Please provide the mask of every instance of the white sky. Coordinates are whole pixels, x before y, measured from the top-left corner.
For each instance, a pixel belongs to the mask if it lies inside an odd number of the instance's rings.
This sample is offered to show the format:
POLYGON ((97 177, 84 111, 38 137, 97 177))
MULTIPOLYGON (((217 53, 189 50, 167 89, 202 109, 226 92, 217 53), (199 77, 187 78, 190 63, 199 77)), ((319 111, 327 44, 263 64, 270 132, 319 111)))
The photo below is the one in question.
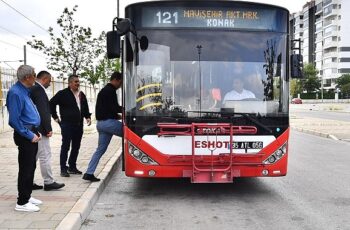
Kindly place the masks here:
MULTIPOLYGON (((74 16, 78 24, 85 27, 90 27, 95 35, 99 34, 103 31, 111 30, 113 18, 117 15, 117 0, 102 0, 98 1, 94 0, 0 0, 0 66, 7 68, 10 66, 15 69, 22 63, 18 62, 7 62, 8 65, 1 61, 8 61, 23 60, 23 47, 26 43, 26 40, 31 40, 31 34, 43 39, 48 39, 49 37, 45 31, 32 23, 4 3, 5 2, 13 7, 46 30, 50 27, 57 28, 56 20, 62 13, 65 7, 72 9, 74 5, 78 5, 78 9, 74 16)), ((259 2, 282 6, 286 8, 292 13, 302 10, 302 7, 308 0, 254 0, 254 2, 259 2)), ((27 45, 27 64, 32 65, 38 73, 41 69, 46 69, 46 63, 45 56, 39 52, 32 49, 27 45)), ((120 16, 124 16, 124 9, 126 5, 137 2, 141 2, 141 0, 119 0, 120 10, 120 16)))

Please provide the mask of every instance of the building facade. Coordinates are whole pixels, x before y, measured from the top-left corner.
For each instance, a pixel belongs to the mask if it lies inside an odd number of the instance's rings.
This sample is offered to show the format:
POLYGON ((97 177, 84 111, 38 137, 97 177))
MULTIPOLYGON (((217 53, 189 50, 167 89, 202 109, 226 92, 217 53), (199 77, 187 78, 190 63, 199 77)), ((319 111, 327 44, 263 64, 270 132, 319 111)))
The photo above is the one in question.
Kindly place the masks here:
POLYGON ((301 39, 302 43, 302 53, 304 57, 304 62, 309 63, 313 63, 320 72, 319 75, 322 81, 322 87, 325 89, 335 89, 336 85, 336 79, 342 75, 350 72, 350 15, 347 13, 350 12, 350 1, 342 0, 315 0, 306 3, 301 12, 292 14, 290 23, 293 28, 299 27, 303 28, 303 31, 298 33, 292 29, 291 37, 294 38, 298 35, 301 39), (295 18, 299 16, 299 21, 295 18), (303 23, 298 25, 297 23, 303 23))

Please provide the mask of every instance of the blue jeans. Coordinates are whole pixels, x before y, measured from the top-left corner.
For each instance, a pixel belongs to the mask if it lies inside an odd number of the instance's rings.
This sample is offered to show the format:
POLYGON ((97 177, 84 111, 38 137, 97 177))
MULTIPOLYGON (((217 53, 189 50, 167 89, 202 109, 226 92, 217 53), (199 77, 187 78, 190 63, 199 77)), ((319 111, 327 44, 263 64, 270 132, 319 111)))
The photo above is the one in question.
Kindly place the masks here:
POLYGON ((101 120, 97 121, 97 129, 99 136, 98 142, 98 146, 91 159, 89 163, 88 168, 86 172, 86 174, 94 174, 100 159, 104 153, 105 153, 113 135, 116 135, 121 137, 123 134, 122 124, 120 121, 113 119, 108 119, 106 120, 101 120))

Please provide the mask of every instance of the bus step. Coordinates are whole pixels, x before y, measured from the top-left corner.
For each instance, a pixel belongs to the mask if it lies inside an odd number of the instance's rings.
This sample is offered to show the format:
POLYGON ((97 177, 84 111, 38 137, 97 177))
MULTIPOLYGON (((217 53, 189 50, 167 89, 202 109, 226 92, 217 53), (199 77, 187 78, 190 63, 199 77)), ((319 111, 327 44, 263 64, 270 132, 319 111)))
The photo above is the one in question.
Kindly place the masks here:
POLYGON ((232 183, 233 181, 233 179, 230 173, 226 171, 210 172, 196 171, 198 172, 194 172, 191 178, 191 182, 194 183, 232 183))

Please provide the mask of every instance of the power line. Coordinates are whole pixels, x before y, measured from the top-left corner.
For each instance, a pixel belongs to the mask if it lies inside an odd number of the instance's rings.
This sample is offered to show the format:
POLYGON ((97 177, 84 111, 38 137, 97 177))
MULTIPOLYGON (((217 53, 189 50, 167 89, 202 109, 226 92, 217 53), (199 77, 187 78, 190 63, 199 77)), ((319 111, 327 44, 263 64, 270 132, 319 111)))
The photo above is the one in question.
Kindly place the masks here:
POLYGON ((3 62, 3 63, 12 69, 15 70, 14 68, 7 63, 5 62, 3 62))
POLYGON ((8 62, 22 62, 25 60, 0 60, 0 62, 5 62, 3 63, 8 62))
POLYGON ((22 50, 22 48, 13 44, 7 42, 2 40, 0 40, 0 44, 1 43, 14 47, 22 50))
MULTIPOLYGON (((16 45, 12 44, 2 40, 0 40, 0 43, 7 44, 5 45, 11 46, 18 49, 23 50, 23 47, 20 47, 16 45)), ((46 57, 35 53, 30 51, 28 51, 28 52, 41 58, 46 59, 46 57)))
POLYGON ((11 31, 4 27, 0 26, 0 28, 6 31, 19 37, 27 41, 28 41, 28 39, 16 33, 11 31))
POLYGON ((3 0, 0 0, 2 2, 12 9, 25 18, 29 21, 33 23, 35 25, 44 31, 48 33, 49 33, 48 30, 47 30, 34 21, 29 18, 15 8, 3 0))

